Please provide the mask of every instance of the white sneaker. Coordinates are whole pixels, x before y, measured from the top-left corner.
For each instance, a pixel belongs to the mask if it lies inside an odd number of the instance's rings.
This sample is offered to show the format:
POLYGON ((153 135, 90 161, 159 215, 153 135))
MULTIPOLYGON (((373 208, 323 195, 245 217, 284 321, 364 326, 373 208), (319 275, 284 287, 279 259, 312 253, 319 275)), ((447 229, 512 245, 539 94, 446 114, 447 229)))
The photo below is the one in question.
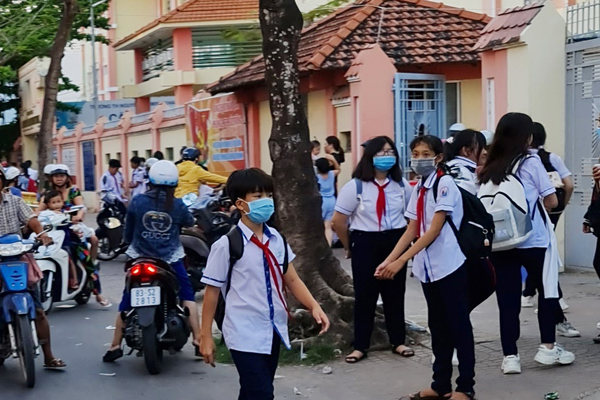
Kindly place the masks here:
POLYGON ((522 296, 521 301, 521 307, 524 308, 533 308, 534 306, 533 297, 531 296, 522 296))
POLYGON ((548 349, 545 345, 540 345, 537 353, 534 359, 537 363, 544 365, 568 365, 573 363, 575 359, 575 355, 571 352, 565 350, 560 346, 555 343, 553 349, 548 349))
POLYGON ((504 374, 521 374, 521 370, 520 355, 511 355, 509 356, 505 356, 503 360, 501 368, 502 368, 504 374))
MULTIPOLYGON (((457 350, 455 349, 453 353, 452 361, 452 365, 454 366, 458 366, 459 364, 459 363, 457 355, 457 350)), ((432 355, 431 363, 434 364, 435 362, 435 355, 432 355)))
POLYGON ((597 325, 597 329, 600 330, 600 322, 598 322, 597 325))
POLYGON ((568 304, 565 302, 563 298, 560 298, 559 301, 559 303, 563 312, 565 312, 570 308, 568 304))
POLYGON ((558 335, 565 337, 572 338, 581 336, 580 332, 570 323, 567 320, 566 322, 557 324, 557 331, 558 335))

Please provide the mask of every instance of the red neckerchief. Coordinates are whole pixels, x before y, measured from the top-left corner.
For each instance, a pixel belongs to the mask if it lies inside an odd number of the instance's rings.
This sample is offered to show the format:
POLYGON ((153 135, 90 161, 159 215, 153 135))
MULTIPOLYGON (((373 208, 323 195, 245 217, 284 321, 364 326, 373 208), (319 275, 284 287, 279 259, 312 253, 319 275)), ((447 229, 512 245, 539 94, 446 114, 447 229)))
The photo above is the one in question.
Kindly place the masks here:
POLYGON ((385 188, 389 185, 389 181, 383 185, 380 185, 376 180, 375 183, 379 191, 377 200, 376 205, 376 212, 378 219, 379 225, 379 229, 381 229, 381 222, 382 218, 386 213, 386 205, 385 188))
MULTIPOLYGON (((421 232, 425 232, 426 229, 425 224, 424 210, 425 212, 424 202, 425 194, 428 190, 425 186, 425 182, 428 178, 422 181, 422 186, 419 191, 417 202, 417 225, 418 227, 417 238, 421 237, 421 232)), ((436 180, 442 177, 445 173, 439 168, 436 173, 436 180)))
POLYGON ((257 237, 253 235, 250 240, 253 243, 260 248, 263 252, 265 258, 269 267, 270 273, 273 279, 276 289, 278 295, 290 319, 292 319, 292 317, 287 306, 284 296, 284 294, 287 294, 284 281, 283 274, 280 268, 279 269, 279 264, 275 256, 272 252, 269 247, 269 240, 264 244, 259 241, 257 237), (280 287, 278 279, 278 275, 281 279, 281 289, 280 287), (277 275, 276 272, 280 273, 277 275))

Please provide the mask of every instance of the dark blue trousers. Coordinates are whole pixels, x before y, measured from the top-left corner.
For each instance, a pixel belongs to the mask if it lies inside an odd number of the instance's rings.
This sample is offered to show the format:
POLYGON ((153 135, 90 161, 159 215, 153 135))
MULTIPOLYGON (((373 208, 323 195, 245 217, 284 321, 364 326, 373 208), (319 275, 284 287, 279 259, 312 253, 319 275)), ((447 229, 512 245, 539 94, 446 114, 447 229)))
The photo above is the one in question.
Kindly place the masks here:
POLYGON ((281 340, 277 332, 274 332, 271 354, 260 354, 230 350, 231 354, 239 375, 240 386, 241 386, 238 400, 274 400, 274 379, 276 370, 278 365, 281 340))
POLYGON ((438 281, 422 284, 424 294, 427 302, 428 312, 428 322, 432 340, 432 348, 435 359, 433 366, 433 381, 431 388, 441 396, 452 392, 452 375, 453 371, 452 360, 454 349, 457 349, 457 354, 459 361, 459 376, 456 382, 456 391, 466 393, 474 393, 475 361, 474 338, 469 315, 470 311, 467 267, 464 265, 448 276, 438 281))

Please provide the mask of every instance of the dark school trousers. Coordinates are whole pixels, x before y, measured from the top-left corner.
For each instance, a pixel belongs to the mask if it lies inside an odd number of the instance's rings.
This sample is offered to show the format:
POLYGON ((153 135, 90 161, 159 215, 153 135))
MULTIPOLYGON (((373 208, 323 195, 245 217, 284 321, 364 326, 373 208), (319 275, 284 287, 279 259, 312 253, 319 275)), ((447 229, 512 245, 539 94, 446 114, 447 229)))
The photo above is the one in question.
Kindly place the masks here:
POLYGON ((405 297, 407 268, 406 266, 397 274, 393 280, 379 280, 374 277, 375 270, 387 257, 392 251, 406 229, 400 229, 380 232, 353 231, 351 235, 352 257, 352 269, 355 294, 354 317, 354 349, 366 353, 370 346, 371 336, 374 324, 375 313, 379 294, 382 298, 387 332, 391 344, 394 348, 405 344, 405 309, 404 305, 405 297))
POLYGON ((491 259, 496 269, 497 282, 496 291, 499 310, 501 339, 504 356, 518 355, 517 342, 520 336, 521 287, 522 287, 521 266, 525 267, 538 294, 538 321, 541 337, 541 343, 554 343, 556 338, 556 320, 557 308, 560 308, 558 298, 552 299, 545 299, 543 283, 543 267, 546 248, 531 248, 527 249, 515 249, 492 253, 491 259))
POLYGON ((468 286, 469 280, 467 266, 463 265, 453 273, 438 281, 427 283, 422 283, 423 291, 427 302, 428 312, 428 322, 432 340, 432 348, 435 359, 433 366, 433 381, 431 388, 442 396, 452 391, 452 360, 454 349, 456 349, 459 362, 459 376, 456 381, 457 386, 456 391, 466 393, 474 392, 475 362, 475 355, 473 331, 469 315, 470 311, 468 286))
POLYGON ((233 350, 230 351, 239 375, 240 389, 238 400, 272 400, 275 398, 274 393, 274 379, 276 370, 278 365, 281 340, 277 332, 274 331, 271 354, 263 354, 244 352, 233 350))
POLYGON ((599 278, 600 278, 600 236, 598 239, 597 237, 597 242, 593 263, 594 268, 599 278))

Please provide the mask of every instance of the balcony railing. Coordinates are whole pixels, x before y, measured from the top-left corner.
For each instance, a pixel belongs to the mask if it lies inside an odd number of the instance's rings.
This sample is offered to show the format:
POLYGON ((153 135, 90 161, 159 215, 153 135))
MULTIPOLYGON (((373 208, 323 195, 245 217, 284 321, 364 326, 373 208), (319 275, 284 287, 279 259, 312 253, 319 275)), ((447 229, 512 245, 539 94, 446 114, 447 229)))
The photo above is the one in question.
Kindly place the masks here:
POLYGON ((110 121, 105 123, 104 125, 104 129, 108 130, 109 129, 113 129, 119 126, 120 120, 113 120, 115 121, 110 121))
POLYGON ((176 107, 168 109, 164 111, 164 117, 165 119, 174 118, 184 115, 185 115, 185 106, 178 106, 180 107, 176 107))
POLYGON ((600 0, 593 0, 567 7, 567 42, 570 43, 579 41, 592 39, 600 37, 600 0))
POLYGON ((153 113, 152 112, 148 112, 146 113, 138 114, 132 117, 131 120, 132 125, 138 124, 142 123, 146 121, 150 118, 153 113))
POLYGON ((83 127, 82 132, 84 134, 88 134, 93 132, 95 128, 95 125, 91 125, 83 127))

